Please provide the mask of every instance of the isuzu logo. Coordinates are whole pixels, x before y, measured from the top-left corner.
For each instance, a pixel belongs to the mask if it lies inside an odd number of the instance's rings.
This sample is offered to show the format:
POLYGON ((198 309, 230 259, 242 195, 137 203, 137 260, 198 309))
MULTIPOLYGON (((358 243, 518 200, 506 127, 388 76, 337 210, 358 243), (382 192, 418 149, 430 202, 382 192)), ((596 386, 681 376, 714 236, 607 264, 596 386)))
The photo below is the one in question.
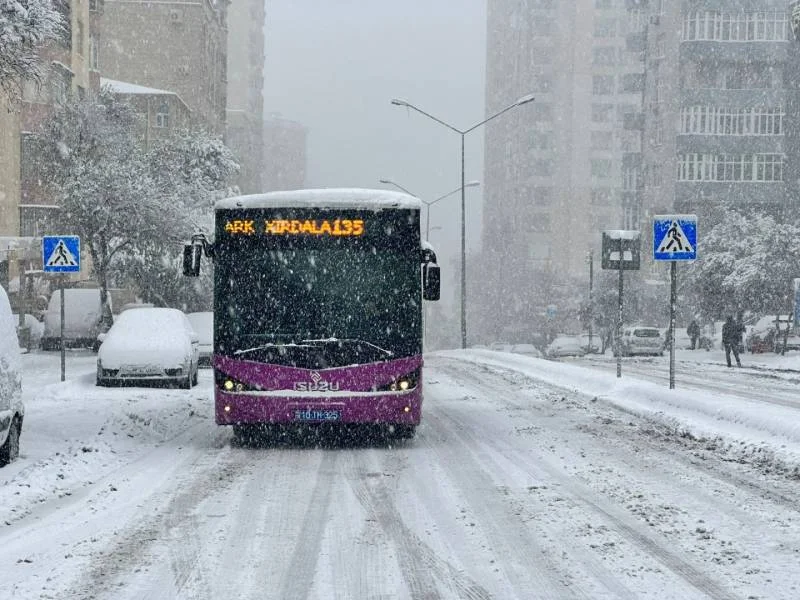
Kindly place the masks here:
POLYGON ((316 371, 311 371, 309 377, 312 381, 308 382, 294 382, 294 391, 318 391, 322 392, 333 391, 340 391, 340 384, 336 382, 330 382, 324 381, 320 373, 316 371))

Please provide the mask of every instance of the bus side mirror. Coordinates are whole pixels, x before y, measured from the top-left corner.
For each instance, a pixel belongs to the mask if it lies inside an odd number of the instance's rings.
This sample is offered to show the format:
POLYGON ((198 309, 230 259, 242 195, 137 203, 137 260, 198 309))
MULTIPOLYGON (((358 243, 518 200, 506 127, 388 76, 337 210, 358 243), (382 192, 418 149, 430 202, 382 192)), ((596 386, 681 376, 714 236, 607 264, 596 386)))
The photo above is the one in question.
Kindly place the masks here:
POLYGON ((440 267, 435 263, 426 263, 423 267, 423 300, 438 301, 440 298, 440 267))
POLYGON ((200 265, 202 246, 198 244, 190 244, 183 247, 183 275, 190 277, 198 277, 200 273, 200 265))

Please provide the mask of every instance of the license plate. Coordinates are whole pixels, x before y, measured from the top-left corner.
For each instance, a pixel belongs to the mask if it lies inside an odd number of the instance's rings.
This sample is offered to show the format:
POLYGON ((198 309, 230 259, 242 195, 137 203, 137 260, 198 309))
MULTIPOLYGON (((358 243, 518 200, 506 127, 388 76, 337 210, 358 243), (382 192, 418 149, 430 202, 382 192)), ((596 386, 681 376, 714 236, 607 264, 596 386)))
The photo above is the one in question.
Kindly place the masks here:
POLYGON ((327 421, 338 421, 340 418, 340 411, 336 410, 304 409, 298 409, 294 411, 294 417, 296 421, 310 421, 314 422, 327 421))

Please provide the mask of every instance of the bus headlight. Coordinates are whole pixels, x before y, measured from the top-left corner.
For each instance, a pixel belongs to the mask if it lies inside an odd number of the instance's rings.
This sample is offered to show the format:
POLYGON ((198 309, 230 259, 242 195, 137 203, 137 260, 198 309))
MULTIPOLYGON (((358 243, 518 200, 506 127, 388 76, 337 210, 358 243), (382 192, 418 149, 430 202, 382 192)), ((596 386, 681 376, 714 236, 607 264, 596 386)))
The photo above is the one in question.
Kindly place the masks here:
POLYGON ((224 391, 228 393, 233 393, 251 391, 261 391, 261 386, 249 385, 240 381, 235 378, 215 370, 215 384, 224 391))
POLYGON ((381 386, 376 388, 375 391, 397 391, 401 392, 413 389, 417 386, 419 376, 419 372, 418 370, 411 373, 398 377, 387 385, 381 386))

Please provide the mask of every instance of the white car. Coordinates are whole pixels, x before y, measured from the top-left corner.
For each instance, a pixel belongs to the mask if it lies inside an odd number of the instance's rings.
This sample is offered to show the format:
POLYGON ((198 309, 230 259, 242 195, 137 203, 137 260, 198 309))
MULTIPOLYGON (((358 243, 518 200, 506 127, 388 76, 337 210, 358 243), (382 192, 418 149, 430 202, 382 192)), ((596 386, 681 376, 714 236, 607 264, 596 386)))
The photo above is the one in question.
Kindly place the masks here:
POLYGON ((185 314, 177 309, 167 308, 141 308, 122 312, 105 336, 98 352, 96 384, 100 386, 116 383, 141 382, 174 382, 189 390, 197 381, 199 354, 199 339, 185 314))
POLYGON ((0 466, 4 466, 17 458, 19 454, 19 446, 24 414, 24 406, 22 400, 22 383, 20 349, 17 341, 16 326, 5 290, 0 286, 0 466))
MULTIPOLYGON (((103 310, 100 290, 96 288, 69 288, 64 290, 64 338, 66 346, 76 346, 90 348, 94 345, 98 335, 103 330, 102 321, 103 310)), ((41 344, 42 350, 55 350, 60 348, 61 338, 61 309, 60 290, 56 290, 51 295, 47 310, 44 316, 44 328, 41 344)))
POLYGON ((186 314, 194 330, 197 334, 199 339, 199 364, 202 366, 212 366, 213 344, 213 312, 194 312, 186 314))
POLYGON ((578 336, 566 335, 557 336, 548 346, 545 354, 550 358, 567 357, 573 356, 580 357, 586 355, 581 343, 581 340, 578 336))
POLYGON ((528 356, 539 358, 543 358, 543 353, 532 344, 516 344, 511 347, 511 353, 522 354, 528 356))
POLYGON ((621 356, 644 355, 663 355, 664 350, 665 340, 659 328, 646 326, 624 327, 621 340, 621 356))

